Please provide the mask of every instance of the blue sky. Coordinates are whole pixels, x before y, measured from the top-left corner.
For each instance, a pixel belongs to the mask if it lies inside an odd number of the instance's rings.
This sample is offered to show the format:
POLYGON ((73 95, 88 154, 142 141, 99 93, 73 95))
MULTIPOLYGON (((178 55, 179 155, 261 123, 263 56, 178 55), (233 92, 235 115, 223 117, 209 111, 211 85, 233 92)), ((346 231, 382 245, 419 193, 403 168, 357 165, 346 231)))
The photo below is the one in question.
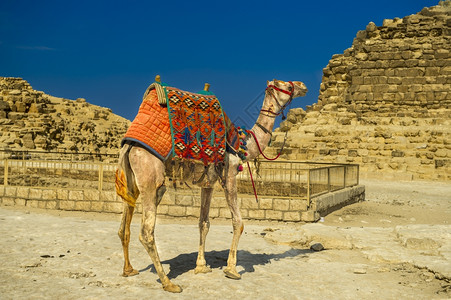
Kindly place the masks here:
POLYGON ((255 121, 245 111, 258 111, 267 80, 278 79, 303 81, 309 89, 307 96, 294 101, 291 107, 301 107, 316 102, 323 70, 333 54, 341 53, 350 46, 358 30, 363 30, 371 20, 381 27, 383 20, 415 14, 425 7, 437 5, 438 1, 399 0, 357 1, 189 1, 90 1, 0 0, 0 76, 22 77, 36 89, 51 95, 70 99, 85 98, 90 103, 111 108, 113 112, 133 121, 142 99, 142 94, 158 73, 167 84, 189 91, 200 91, 206 82, 211 83, 211 91, 217 95, 228 115, 234 120, 255 121))

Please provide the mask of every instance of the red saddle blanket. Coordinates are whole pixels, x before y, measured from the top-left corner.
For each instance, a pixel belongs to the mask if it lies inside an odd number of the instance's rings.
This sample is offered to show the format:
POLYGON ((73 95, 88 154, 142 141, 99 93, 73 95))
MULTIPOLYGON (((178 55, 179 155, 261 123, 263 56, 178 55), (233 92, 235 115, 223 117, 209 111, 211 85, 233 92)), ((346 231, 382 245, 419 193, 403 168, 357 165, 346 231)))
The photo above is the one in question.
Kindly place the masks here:
POLYGON ((239 147, 238 132, 234 125, 222 110, 220 103, 216 96, 191 93, 174 88, 165 86, 164 93, 157 93, 156 89, 151 89, 145 97, 135 118, 124 137, 123 144, 129 141, 138 142, 162 160, 166 160, 171 154, 176 157, 201 161, 205 164, 216 163, 224 161, 227 145, 236 152, 239 147), (165 95, 166 99, 158 99, 158 95, 165 95), (167 106, 159 104, 166 102, 167 106))

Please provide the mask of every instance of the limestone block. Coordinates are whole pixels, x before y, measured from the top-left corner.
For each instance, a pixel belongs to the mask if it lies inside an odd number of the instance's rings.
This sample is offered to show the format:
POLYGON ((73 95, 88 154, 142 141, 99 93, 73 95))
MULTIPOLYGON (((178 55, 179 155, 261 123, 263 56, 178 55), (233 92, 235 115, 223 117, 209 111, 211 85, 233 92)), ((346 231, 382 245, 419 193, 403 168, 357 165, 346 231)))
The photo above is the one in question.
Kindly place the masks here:
POLYGON ((178 217, 184 216, 186 212, 186 207, 178 206, 169 206, 168 209, 168 215, 178 217))
POLYGON ((100 191, 91 189, 88 189, 84 190, 84 200, 92 200, 96 201, 100 200, 100 191))
POLYGON ((177 195, 175 201, 176 205, 183 206, 193 206, 193 197, 190 195, 177 195))
POLYGON ((264 219, 265 217, 265 210, 260 210, 254 209, 256 210, 249 210, 249 218, 252 219, 264 219))
POLYGON ((41 189, 37 189, 31 188, 29 192, 29 199, 41 199, 42 197, 42 191, 41 189))
POLYGON ((288 211, 289 209, 290 202, 289 199, 274 199, 273 202, 273 207, 274 211, 288 211))
POLYGON ((230 219, 231 217, 231 213, 229 208, 220 208, 219 211, 219 217, 224 218, 230 219))
POLYGON ((104 211, 107 212, 119 213, 123 212, 123 203, 117 202, 105 202, 104 205, 104 211))
POLYGON ((269 209, 267 210, 273 209, 273 199, 271 198, 259 198, 259 208, 262 209, 269 209))
POLYGON ((68 200, 69 191, 64 189, 57 189, 57 199, 62 200, 68 200))
POLYGON ((241 198, 241 207, 244 209, 258 209, 259 206, 255 199, 256 198, 251 197, 241 198))
POLYGON ((53 189, 44 189, 46 190, 42 190, 42 199, 47 200, 56 200, 57 198, 57 191, 53 189))
POLYGON ((265 219, 270 220, 282 220, 283 217, 283 213, 280 211, 266 210, 265 215, 265 219))
POLYGON ((198 218, 200 215, 200 208, 198 207, 186 207, 186 216, 190 217, 194 217, 198 218))
POLYGON ((31 188, 25 187, 17 187, 17 191, 16 196, 18 198, 27 199, 29 195, 29 189, 31 188))
POLYGON ((97 201, 92 201, 91 204, 91 210, 95 212, 102 212, 104 209, 104 202, 99 200, 97 201))
POLYGON ((70 191, 69 192, 69 196, 68 196, 70 200, 76 200, 76 201, 80 200, 84 200, 84 192, 81 190, 72 190, 70 191))
POLYGON ((286 221, 292 221, 296 222, 301 220, 301 213, 299 212, 283 212, 283 220, 286 221))
POLYGON ((43 208, 48 209, 57 209, 58 207, 58 202, 53 200, 54 201, 43 201, 41 202, 45 203, 45 207, 43 208))
POLYGON ((74 210, 75 205, 75 201, 67 200, 61 200, 59 204, 59 208, 62 210, 74 210))
MULTIPOLYGON (((168 205, 164 205, 160 204, 157 208, 157 213, 163 215, 168 215, 169 207, 168 205)), ((192 210, 195 208, 189 208, 192 210)), ((188 211, 187 212, 188 214, 188 211)))
POLYGON ((218 218, 219 216, 219 208, 211 208, 210 211, 210 217, 214 218, 218 218))

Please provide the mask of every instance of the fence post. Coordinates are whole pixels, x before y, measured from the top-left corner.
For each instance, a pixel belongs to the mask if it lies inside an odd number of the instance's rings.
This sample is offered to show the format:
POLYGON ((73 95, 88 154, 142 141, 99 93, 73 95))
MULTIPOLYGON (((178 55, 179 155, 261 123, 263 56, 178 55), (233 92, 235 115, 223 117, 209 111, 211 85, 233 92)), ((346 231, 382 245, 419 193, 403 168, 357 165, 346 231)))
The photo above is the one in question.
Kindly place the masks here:
POLYGON ((330 173, 330 168, 332 167, 327 167, 327 172, 328 188, 328 192, 332 191, 331 190, 331 186, 330 173))
POLYGON ((99 179, 99 183, 98 187, 99 191, 102 191, 103 187, 103 164, 101 163, 99 163, 99 172, 98 177, 99 175, 98 181, 99 179))
POLYGON ((307 193, 308 209, 309 209, 311 205, 311 189, 310 185, 311 177, 310 179, 311 175, 311 171, 310 166, 308 170, 307 181, 307 193))
POLYGON ((8 184, 8 160, 6 157, 4 160, 4 186, 7 186, 8 184))

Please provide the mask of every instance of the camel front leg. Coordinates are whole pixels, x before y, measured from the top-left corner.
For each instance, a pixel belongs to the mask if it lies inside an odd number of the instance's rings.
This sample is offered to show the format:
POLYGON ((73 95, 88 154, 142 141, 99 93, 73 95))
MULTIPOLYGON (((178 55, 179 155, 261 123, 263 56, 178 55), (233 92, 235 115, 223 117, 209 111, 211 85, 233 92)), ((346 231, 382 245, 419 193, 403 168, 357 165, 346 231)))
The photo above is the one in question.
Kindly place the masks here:
POLYGON ((124 203, 124 209, 121 223, 118 234, 121 240, 124 256, 124 263, 123 272, 122 276, 127 277, 136 275, 140 273, 137 270, 133 269, 129 259, 129 253, 130 231, 130 225, 133 217, 134 207, 124 203))
POLYGON ((152 201, 151 203, 143 206, 142 223, 141 227, 140 240, 143 245, 149 254, 165 291, 176 293, 180 293, 183 289, 181 287, 172 283, 169 279, 165 273, 158 254, 154 235, 154 231, 156 219, 156 209, 157 207, 155 201, 152 201))
POLYGON ((225 190, 225 194, 229 208, 230 208, 232 216, 233 233, 233 237, 226 268, 224 270, 226 277, 233 279, 241 279, 241 275, 237 272, 236 268, 237 256, 237 249, 239 240, 244 229, 244 226, 237 202, 236 176, 228 176, 225 190))
POLYGON ((199 249, 198 255, 196 263, 196 267, 194 271, 195 274, 202 273, 207 273, 213 271, 206 265, 205 254, 205 245, 206 237, 208 233, 210 227, 209 214, 210 205, 213 191, 213 188, 201 188, 201 209, 199 223, 200 238, 199 249))

